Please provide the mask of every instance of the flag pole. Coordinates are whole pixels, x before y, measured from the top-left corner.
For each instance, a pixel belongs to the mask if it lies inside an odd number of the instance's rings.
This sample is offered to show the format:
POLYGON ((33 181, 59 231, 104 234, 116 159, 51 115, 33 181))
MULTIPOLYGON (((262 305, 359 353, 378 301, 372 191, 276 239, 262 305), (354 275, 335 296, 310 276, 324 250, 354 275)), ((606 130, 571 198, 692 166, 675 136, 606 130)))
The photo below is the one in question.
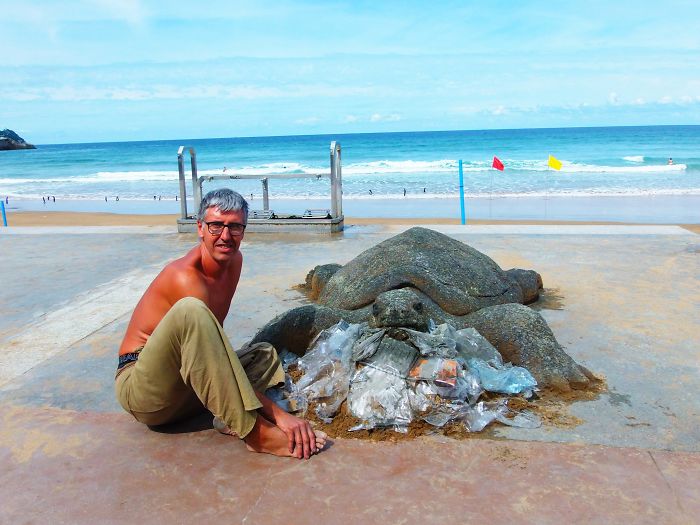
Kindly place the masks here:
POLYGON ((461 158, 459 161, 459 187, 460 195, 461 217, 461 224, 464 225, 466 224, 465 208, 464 195, 463 170, 463 163, 461 158))

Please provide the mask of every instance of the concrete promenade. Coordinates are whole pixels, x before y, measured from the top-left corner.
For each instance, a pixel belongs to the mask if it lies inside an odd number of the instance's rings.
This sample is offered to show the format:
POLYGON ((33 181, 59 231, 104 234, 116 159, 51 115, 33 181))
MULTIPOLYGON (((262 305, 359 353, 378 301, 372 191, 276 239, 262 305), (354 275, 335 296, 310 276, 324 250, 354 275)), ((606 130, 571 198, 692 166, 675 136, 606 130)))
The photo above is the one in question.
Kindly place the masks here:
MULTIPOLYGON (((499 427, 464 441, 435 435, 397 443, 337 439, 321 454, 306 462, 250 453, 239 440, 216 433, 206 417, 175 427, 152 430, 134 421, 114 400, 113 385, 117 349, 134 305, 164 263, 185 253, 197 241, 194 235, 176 233, 173 227, 0 228, 0 523, 324 523, 635 523, 700 524, 700 308, 700 236, 677 226, 437 226, 433 227, 486 253, 504 268, 533 268, 543 275, 546 293, 538 308, 569 355, 606 379, 609 389, 596 399, 567 405, 565 415, 581 424, 524 429, 499 427)), ((303 282, 309 268, 328 261, 342 263, 407 226, 349 226, 344 233, 334 235, 294 234, 248 234, 243 243, 244 272, 224 329, 237 347, 275 315, 307 301, 291 286, 303 282)))

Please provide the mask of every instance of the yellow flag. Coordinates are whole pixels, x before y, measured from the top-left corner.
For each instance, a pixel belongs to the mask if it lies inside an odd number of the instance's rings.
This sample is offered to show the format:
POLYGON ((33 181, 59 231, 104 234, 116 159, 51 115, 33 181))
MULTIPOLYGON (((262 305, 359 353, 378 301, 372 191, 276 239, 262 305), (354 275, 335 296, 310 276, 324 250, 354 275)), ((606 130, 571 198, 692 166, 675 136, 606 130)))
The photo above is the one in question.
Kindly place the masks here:
POLYGON ((562 162, 551 155, 549 155, 548 166, 556 170, 561 170, 562 166, 562 162))

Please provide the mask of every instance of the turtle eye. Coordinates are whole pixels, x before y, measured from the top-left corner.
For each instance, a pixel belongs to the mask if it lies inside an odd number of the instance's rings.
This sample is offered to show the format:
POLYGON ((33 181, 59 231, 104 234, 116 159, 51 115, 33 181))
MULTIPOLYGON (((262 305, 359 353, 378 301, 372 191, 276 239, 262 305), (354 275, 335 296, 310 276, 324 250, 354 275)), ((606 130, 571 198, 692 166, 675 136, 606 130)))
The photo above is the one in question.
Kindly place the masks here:
POLYGON ((377 315, 378 315, 380 310, 378 305, 375 303, 372 308, 372 314, 376 316, 377 315))
POLYGON ((417 312, 422 313, 423 309, 423 303, 421 302, 416 302, 413 307, 417 312))

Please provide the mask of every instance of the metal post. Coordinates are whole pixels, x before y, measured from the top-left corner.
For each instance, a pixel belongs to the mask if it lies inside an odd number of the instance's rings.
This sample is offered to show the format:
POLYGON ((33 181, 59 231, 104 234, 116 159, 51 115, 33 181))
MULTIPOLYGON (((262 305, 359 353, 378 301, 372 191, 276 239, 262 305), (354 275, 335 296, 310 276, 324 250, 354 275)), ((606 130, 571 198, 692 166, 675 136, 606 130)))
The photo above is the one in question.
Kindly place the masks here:
POLYGON ((196 159, 196 153, 193 147, 189 148, 191 160, 191 175, 193 187, 193 193, 194 213, 197 214, 202 200, 201 188, 198 181, 198 177, 196 159))
POLYGON ((268 209, 269 211, 269 195, 268 178, 262 178, 261 181, 262 185, 263 201, 263 210, 267 211, 268 209))
POLYGON ((466 224, 465 206, 464 195, 463 167, 463 163, 461 159, 459 161, 459 191, 460 195, 461 217, 461 223, 462 225, 466 224))
POLYGON ((342 178, 341 155, 341 144, 335 140, 330 143, 330 168, 331 190, 331 216, 335 219, 343 215, 342 206, 342 178))
POLYGON ((7 227, 7 220, 5 206, 4 201, 0 200, 0 207, 2 215, 3 225, 5 227, 7 227))
POLYGON ((187 218, 186 188, 185 182, 184 165, 184 161, 183 157, 185 146, 180 146, 177 154, 178 162, 179 184, 180 203, 181 215, 182 220, 187 218))

